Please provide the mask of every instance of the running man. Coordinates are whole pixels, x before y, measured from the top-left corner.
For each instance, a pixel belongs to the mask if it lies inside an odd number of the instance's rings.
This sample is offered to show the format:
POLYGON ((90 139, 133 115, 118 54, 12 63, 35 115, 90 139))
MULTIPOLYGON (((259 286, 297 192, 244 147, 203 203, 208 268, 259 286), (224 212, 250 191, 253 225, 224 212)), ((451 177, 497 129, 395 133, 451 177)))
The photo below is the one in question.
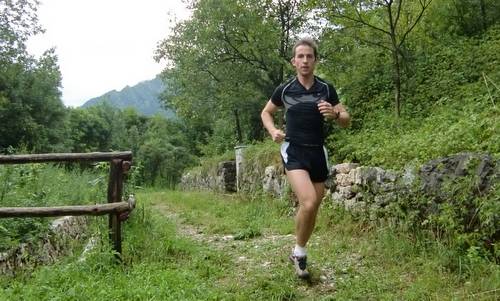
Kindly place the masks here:
POLYGON ((299 206, 295 219, 296 244, 289 258, 293 264, 297 275, 301 278, 308 278, 306 245, 313 231, 319 206, 324 195, 325 187, 325 182, 329 175, 327 154, 324 145, 325 134, 323 130, 324 120, 333 120, 341 127, 347 127, 350 122, 350 116, 344 107, 339 101, 336 91, 332 85, 314 75, 314 71, 318 56, 316 43, 311 38, 305 38, 297 41, 293 48, 291 62, 296 71, 296 76, 277 87, 262 111, 261 116, 263 124, 274 141, 281 144, 281 155, 288 181, 299 202, 299 206), (282 105, 285 109, 286 133, 275 127, 273 116, 282 105))

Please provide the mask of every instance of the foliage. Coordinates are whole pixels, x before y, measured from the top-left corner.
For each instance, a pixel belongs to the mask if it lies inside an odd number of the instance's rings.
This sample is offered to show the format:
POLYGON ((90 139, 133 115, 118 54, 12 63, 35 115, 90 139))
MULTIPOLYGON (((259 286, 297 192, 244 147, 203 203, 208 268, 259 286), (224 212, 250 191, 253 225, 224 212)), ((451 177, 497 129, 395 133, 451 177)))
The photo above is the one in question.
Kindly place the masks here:
POLYGON ((298 1, 258 1, 254 0, 236 1, 223 1, 201 0, 192 2, 193 15, 191 19, 178 23, 173 29, 173 34, 163 41, 157 49, 157 58, 169 61, 172 65, 162 73, 172 86, 163 97, 167 105, 174 108, 179 117, 186 121, 186 124, 201 133, 195 137, 203 144, 209 141, 210 137, 218 134, 215 130, 222 121, 234 130, 234 135, 240 144, 263 136, 258 116, 265 100, 267 100, 276 86, 281 83, 290 70, 288 66, 288 58, 293 36, 297 34, 305 19, 298 1))
POLYGON ((62 133, 59 129, 63 127, 64 107, 59 97, 60 93, 58 89, 61 80, 61 76, 57 64, 57 59, 52 51, 48 51, 38 60, 29 57, 14 63, 1 64, 0 81, 0 119, 2 120, 0 150, 3 150, 10 146, 16 147, 24 146, 31 150, 40 151, 56 151, 61 148, 62 140, 62 133))
POLYGON ((235 134, 236 129, 224 119, 221 118, 214 121, 212 133, 213 134, 205 136, 206 144, 201 143, 196 146, 205 157, 212 157, 228 152, 232 151, 238 143, 237 138, 235 134))
POLYGON ((493 0, 463 0, 459 1, 453 0, 441 0, 438 5, 434 5, 430 10, 428 19, 423 24, 430 35, 437 39, 443 37, 443 33, 453 36, 474 36, 484 34, 488 28, 497 23, 500 16, 500 2, 493 0))
MULTIPOLYGON (((411 81, 413 95, 407 97, 408 102, 401 119, 394 119, 386 108, 373 106, 371 111, 364 110, 369 106, 362 106, 362 121, 354 116, 352 130, 336 132, 329 137, 328 143, 336 161, 356 161, 366 165, 377 165, 392 169, 399 169, 409 162, 423 163, 431 159, 463 151, 486 152, 498 156, 500 152, 500 146, 497 138, 499 129, 497 104, 500 91, 495 85, 500 81, 500 76, 494 62, 499 60, 498 28, 492 27, 486 35, 479 40, 462 40, 436 51, 435 55, 423 59, 415 64, 417 70, 411 81), (479 55, 472 57, 462 55, 463 50, 479 55)), ((360 111, 353 109, 354 114, 360 111)))
POLYGON ((12 63, 23 59, 26 55, 26 46, 25 44, 28 38, 43 31, 38 22, 38 18, 37 14, 38 4, 38 0, 19 0, 15 1, 4 1, 0 2, 0 60, 3 64, 8 62, 12 63))
POLYGON ((187 167, 193 165, 196 161, 193 155, 195 141, 187 141, 185 126, 176 120, 170 120, 158 115, 151 117, 139 115, 135 110, 130 108, 123 111, 118 110, 105 103, 87 108, 70 109, 68 114, 67 139, 67 148, 72 152, 111 151, 120 150, 132 150, 134 159, 133 168, 139 170, 135 178, 137 186, 144 184, 151 185, 155 184, 162 185, 174 185, 178 180, 183 170, 187 167))
POLYGON ((60 99, 60 93, 58 89, 61 81, 61 76, 54 51, 49 49, 37 60, 27 53, 25 43, 29 37, 41 32, 37 17, 37 1, 28 1, 1 1, 0 6, 0 119, 2 123, 0 130, 0 153, 9 147, 17 147, 24 146, 31 150, 42 151, 56 151, 61 148, 62 132, 58 130, 62 125, 64 114, 64 108, 60 99))
MULTIPOLYGON (((83 171, 76 169, 71 170, 48 164, 30 164, 26 165, 0 165, 0 206, 5 207, 42 206, 80 205, 106 202, 107 173, 100 173, 89 170, 83 171)), ((29 242, 38 238, 47 231, 51 218, 7 218, 0 220, 0 251, 16 246, 20 243, 29 242)))
POLYGON ((401 105, 401 92, 402 74, 403 70, 402 66, 407 59, 405 51, 408 38, 411 33, 419 23, 433 0, 422 0, 417 2, 389 1, 376 1, 356 0, 354 1, 311 1, 318 7, 324 6, 325 10, 319 10, 321 17, 326 13, 326 19, 331 22, 329 28, 334 31, 339 35, 345 35, 353 38, 355 42, 350 44, 368 45, 372 48, 376 47, 382 53, 390 58, 391 62, 392 83, 395 95, 394 106, 396 116, 400 117, 401 105))
POLYGON ((144 133, 143 141, 137 152, 138 161, 141 162, 143 174, 142 173, 144 183, 150 185, 173 186, 178 182, 185 168, 192 165, 196 161, 190 151, 190 144, 185 135, 183 135, 184 131, 184 126, 178 122, 165 119, 159 116, 155 116, 148 123, 146 132, 144 133))
POLYGON ((460 152, 467 151, 499 155, 500 146, 496 134, 499 129, 495 116, 498 116, 498 110, 485 110, 482 103, 474 103, 461 107, 438 107, 432 115, 420 121, 414 121, 402 122, 393 118, 389 112, 379 112, 371 116, 375 120, 364 129, 355 135, 348 132, 338 131, 328 138, 328 142, 334 162, 351 161, 359 162, 364 165, 385 167, 391 169, 401 169, 409 164, 416 165, 421 164, 432 159, 460 152))
MULTIPOLYGON (((397 201, 391 202, 377 212, 378 221, 388 221, 392 224, 398 225, 397 229, 407 233, 411 236, 417 230, 427 234, 427 239, 438 241, 461 256, 468 257, 470 252, 475 252, 477 257, 488 258, 498 263, 500 259, 499 253, 500 223, 499 183, 495 180, 496 174, 490 174, 490 183, 486 189, 480 190, 479 185, 480 177, 477 173, 482 163, 478 160, 471 160, 466 163, 466 176, 450 176, 442 178, 439 191, 423 191, 421 180, 416 181, 410 190, 395 191, 397 201)), ((439 172, 440 166, 437 166, 435 172, 439 172)))

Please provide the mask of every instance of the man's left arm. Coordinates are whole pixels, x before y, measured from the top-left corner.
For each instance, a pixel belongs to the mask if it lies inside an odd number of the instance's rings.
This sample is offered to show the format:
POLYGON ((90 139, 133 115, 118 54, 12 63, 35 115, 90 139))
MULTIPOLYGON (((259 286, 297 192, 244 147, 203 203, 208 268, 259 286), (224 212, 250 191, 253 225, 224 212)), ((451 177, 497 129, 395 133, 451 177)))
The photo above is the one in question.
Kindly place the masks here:
POLYGON ((350 116, 344 106, 340 103, 333 105, 327 101, 322 101, 318 104, 318 108, 321 114, 326 118, 330 120, 334 120, 340 127, 345 128, 349 126, 350 122, 350 116))
POLYGON ((333 118, 335 121, 340 127, 345 128, 349 126, 350 124, 350 119, 351 121, 350 115, 345 108, 341 103, 338 103, 338 104, 332 107, 334 117, 333 118))

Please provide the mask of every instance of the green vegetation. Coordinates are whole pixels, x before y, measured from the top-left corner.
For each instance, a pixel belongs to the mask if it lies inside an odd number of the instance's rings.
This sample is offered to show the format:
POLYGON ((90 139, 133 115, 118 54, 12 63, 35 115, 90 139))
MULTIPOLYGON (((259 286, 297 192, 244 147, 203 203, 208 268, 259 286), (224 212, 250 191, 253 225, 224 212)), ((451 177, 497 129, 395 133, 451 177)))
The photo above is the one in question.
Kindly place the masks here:
POLYGON ((293 236, 287 235, 291 230, 292 218, 280 201, 259 198, 251 199, 202 193, 186 193, 163 191, 145 191, 137 195, 141 203, 125 225, 124 264, 116 264, 104 237, 100 245, 90 253, 85 261, 78 261, 78 256, 68 258, 51 266, 40 267, 29 274, 21 274, 14 278, 0 278, 0 299, 47 300, 100 300, 104 299, 167 300, 362 300, 495 300, 498 296, 498 284, 500 280, 500 269, 472 252, 466 256, 458 255, 437 241, 428 239, 424 234, 409 236, 389 227, 372 227, 351 219, 349 214, 333 210, 328 203, 324 203, 320 212, 317 230, 313 236, 310 259, 313 278, 310 283, 297 280, 287 260, 287 256, 293 243, 293 236), (261 235, 239 235, 251 229, 261 235))
MULTIPOLYGON (((30 164, 28 165, 0 165, 0 207, 6 207, 79 205, 101 203, 107 202, 106 194, 108 173, 98 165, 93 169, 81 170, 75 168, 71 170, 48 164, 30 164)), ((35 241, 48 231, 49 222, 54 218, 6 218, 0 220, 0 252, 5 251, 22 243, 35 241)))
MULTIPOLYGON (((327 144, 333 162, 351 161, 393 169, 416 167, 429 160, 463 151, 486 153, 500 159, 498 98, 500 94, 500 6, 497 0, 387 1, 325 1, 191 0, 192 17, 174 25, 173 31, 156 48, 157 58, 172 62, 161 76, 168 87, 161 99, 179 118, 170 121, 160 116, 145 117, 130 109, 118 110, 106 104, 80 109, 65 108, 60 99, 61 76, 54 50, 49 50, 37 60, 26 51, 26 40, 41 31, 36 15, 37 1, 0 1, 0 153, 75 152, 133 150, 134 167, 128 188, 157 187, 139 194, 139 206, 125 226, 124 265, 117 265, 109 248, 103 219, 95 220, 101 243, 83 262, 74 257, 12 277, 2 277, 0 299, 53 300, 152 299, 227 300, 353 300, 498 300, 500 272, 493 258, 498 259, 498 182, 488 194, 470 194, 475 184, 466 178, 449 185, 445 202, 436 203, 425 196, 401 199, 390 214, 399 218, 395 224, 382 219, 369 223, 324 203, 312 243, 311 256, 314 277, 312 283, 297 282, 286 260, 291 241, 293 210, 286 201, 273 200, 259 194, 249 197, 163 191, 159 188, 176 186, 184 170, 193 166, 206 171, 222 160, 233 159, 235 144, 248 144, 249 161, 261 170, 267 163, 280 163, 275 144, 268 141, 258 114, 276 86, 294 73, 288 62, 294 40, 305 33, 315 36, 321 48, 318 75, 334 84, 353 118, 351 128, 343 131, 330 124, 327 144), (421 214, 430 205, 434 206, 430 215, 421 214), (401 13, 398 24, 389 17, 401 13), (485 248, 478 242, 486 242, 494 248, 485 248), (431 3, 423 11, 420 3, 431 3)), ((104 197, 106 177, 103 166, 62 167, 38 165, 0 166, 0 206, 67 204, 96 201, 104 197)), ((0 220, 0 252, 20 242, 29 241, 47 229, 47 219, 0 220)))
MULTIPOLYGON (((65 108, 61 103, 59 90, 61 78, 55 52, 51 50, 37 60, 26 51, 26 39, 41 32, 37 19, 37 0, 5 2, 1 4, 0 33, 0 115, 3 125, 0 129, 0 153, 40 152, 75 152, 133 150, 135 166, 140 169, 138 184, 175 186, 185 168, 196 166, 202 161, 231 152, 236 144, 257 144, 267 137, 259 117, 260 111, 276 86, 294 74, 289 62, 292 46, 297 37, 307 34, 315 37, 321 46, 317 74, 333 83, 353 118, 351 129, 339 131, 330 125, 329 147, 334 161, 356 161, 366 165, 379 165, 392 169, 401 168, 408 162, 418 164, 434 158, 462 151, 486 152, 499 156, 498 102, 500 77, 498 67, 500 48, 500 5, 495 0, 439 1, 404 2, 296 0, 276 1, 245 0, 241 1, 192 0, 192 18, 173 24, 173 32, 157 45, 156 57, 173 63, 155 81, 142 83, 136 88, 142 93, 157 93, 162 80, 166 88, 161 97, 163 104, 176 113, 177 119, 162 121, 158 116, 146 117, 129 108, 122 111, 105 104, 82 109, 65 108)), ((113 104, 117 98, 126 103, 134 92, 126 89, 125 95, 105 95, 113 104)), ((283 122, 278 115, 278 125, 283 122)))
MULTIPOLYGON (((500 27, 490 29, 482 38, 467 39, 453 42, 446 46, 435 47, 435 54, 426 58, 416 64, 414 73, 409 79, 408 85, 413 91, 408 91, 406 104, 400 119, 393 115, 389 106, 384 104, 385 93, 369 96, 374 92, 366 91, 351 98, 347 97, 346 101, 354 118, 352 128, 348 131, 335 131, 329 138, 329 144, 336 161, 358 161, 365 165, 374 165, 394 169, 399 169, 410 163, 417 165, 432 159, 464 151, 485 152, 500 157, 500 146, 498 136, 500 129, 498 99, 500 92, 498 84, 500 80, 500 72, 492 62, 498 62, 500 58, 500 27), (473 56, 463 56, 464 52, 478 54, 473 56)), ((361 83, 350 83, 350 89, 361 91, 371 86, 361 83)), ((371 75, 375 76, 377 70, 373 70, 371 75)))

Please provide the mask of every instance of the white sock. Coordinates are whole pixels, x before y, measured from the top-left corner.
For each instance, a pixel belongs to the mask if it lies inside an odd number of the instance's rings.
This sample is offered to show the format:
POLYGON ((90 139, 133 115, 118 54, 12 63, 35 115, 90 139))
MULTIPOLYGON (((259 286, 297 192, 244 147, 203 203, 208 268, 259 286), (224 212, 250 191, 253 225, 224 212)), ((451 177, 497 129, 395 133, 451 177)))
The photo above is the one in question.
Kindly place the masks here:
POLYGON ((305 247, 302 247, 296 244, 294 249, 293 251, 293 255, 299 257, 303 257, 307 255, 307 252, 305 247))

